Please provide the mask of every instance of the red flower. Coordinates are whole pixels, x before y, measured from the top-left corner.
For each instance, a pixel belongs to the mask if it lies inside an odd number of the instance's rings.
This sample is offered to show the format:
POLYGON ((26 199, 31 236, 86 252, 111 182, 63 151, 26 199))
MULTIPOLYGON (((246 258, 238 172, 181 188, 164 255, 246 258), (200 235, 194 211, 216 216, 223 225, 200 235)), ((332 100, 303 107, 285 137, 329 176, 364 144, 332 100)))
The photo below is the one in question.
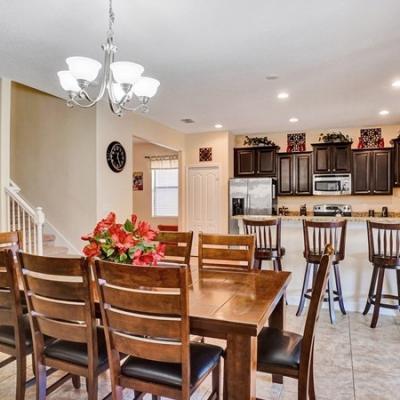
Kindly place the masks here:
POLYGON ((165 256, 166 246, 166 244, 160 243, 156 246, 155 252, 156 250, 157 255, 161 257, 161 258, 165 256))
POLYGON ((94 232, 95 235, 99 234, 107 230, 113 226, 116 222, 116 216, 114 212, 110 212, 107 216, 107 217, 101 220, 96 226, 94 232))
POLYGON ((133 214, 131 216, 131 221, 134 227, 136 225, 137 219, 137 215, 133 214))
POLYGON ((92 239, 93 239, 93 238, 92 234, 89 234, 81 236, 81 240, 88 241, 92 239))
POLYGON ((84 247, 83 252, 86 256, 91 258, 94 257, 98 256, 100 253, 100 247, 98 243, 93 241, 92 242, 84 247))
POLYGON ((111 237, 112 239, 119 253, 119 254, 123 254, 135 245, 135 241, 132 234, 123 230, 121 226, 117 227, 116 224, 114 227, 110 228, 109 233, 110 231, 111 237))
POLYGON ((147 240, 151 241, 155 239, 156 235, 156 232, 152 229, 151 228, 150 224, 144 221, 140 221, 138 225, 138 235, 144 239, 147 240))
POLYGON ((155 257, 153 253, 143 253, 142 250, 137 250, 134 254, 132 264, 138 266, 143 266, 156 265, 156 262, 155 257))

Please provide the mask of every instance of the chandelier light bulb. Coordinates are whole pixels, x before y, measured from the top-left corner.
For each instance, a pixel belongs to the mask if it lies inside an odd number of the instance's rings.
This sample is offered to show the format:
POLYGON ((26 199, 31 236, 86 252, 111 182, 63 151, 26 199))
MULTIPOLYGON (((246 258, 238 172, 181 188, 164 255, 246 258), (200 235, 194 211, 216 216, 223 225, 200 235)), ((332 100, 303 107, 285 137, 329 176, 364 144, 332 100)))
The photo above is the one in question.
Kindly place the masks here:
POLYGON ((110 65, 110 68, 113 74, 113 79, 114 77, 115 82, 122 84, 128 84, 133 85, 138 79, 144 71, 144 67, 139 64, 133 62, 119 61, 120 62, 115 62, 110 65))
POLYGON ((89 82, 93 82, 97 77, 99 72, 102 67, 101 63, 96 60, 90 58, 84 57, 70 57, 65 60, 68 66, 71 73, 75 79, 84 81, 89 82))
POLYGON ((154 96, 157 92, 160 82, 157 80, 153 78, 147 77, 140 77, 134 85, 133 87, 133 91, 137 97, 145 97, 150 98, 154 96))
POLYGON ((113 84, 112 85, 112 93, 115 99, 118 103, 120 103, 124 96, 127 94, 120 84, 115 83, 113 84))
POLYGON ((81 90, 77 82, 77 81, 71 73, 70 71, 60 71, 57 73, 60 83, 61 86, 65 91, 77 93, 81 90))

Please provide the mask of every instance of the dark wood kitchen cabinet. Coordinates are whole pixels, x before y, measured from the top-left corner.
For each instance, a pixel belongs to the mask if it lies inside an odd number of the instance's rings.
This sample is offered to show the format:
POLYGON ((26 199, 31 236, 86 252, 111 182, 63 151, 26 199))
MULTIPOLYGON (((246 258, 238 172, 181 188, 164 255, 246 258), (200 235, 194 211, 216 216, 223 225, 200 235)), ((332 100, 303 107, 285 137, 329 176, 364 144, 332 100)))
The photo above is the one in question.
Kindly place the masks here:
POLYGON ((238 148, 234 149, 234 177, 276 177, 276 169, 277 147, 260 147, 254 148, 248 147, 250 148, 238 148))
POLYGON ((304 152, 300 153, 278 153, 278 196, 293 195, 312 195, 312 152, 304 152))
POLYGON ((394 186, 396 187, 400 187, 400 138, 396 138, 398 139, 394 139, 391 143, 392 143, 394 147, 393 150, 393 178, 394 186))
POLYGON ((383 149, 369 150, 353 150, 353 171, 352 178, 353 194, 382 195, 392 194, 393 183, 392 178, 392 149, 388 148, 383 149))
POLYGON ((349 173, 351 172, 351 163, 352 159, 351 154, 351 143, 325 143, 323 144, 312 144, 313 148, 313 170, 315 174, 349 173))

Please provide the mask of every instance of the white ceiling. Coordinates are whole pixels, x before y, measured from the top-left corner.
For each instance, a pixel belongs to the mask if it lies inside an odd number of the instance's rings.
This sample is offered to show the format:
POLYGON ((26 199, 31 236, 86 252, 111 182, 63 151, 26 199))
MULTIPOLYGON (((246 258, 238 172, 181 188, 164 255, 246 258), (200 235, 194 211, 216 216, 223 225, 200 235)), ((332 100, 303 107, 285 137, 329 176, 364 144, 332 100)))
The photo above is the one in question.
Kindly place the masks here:
MULTIPOLYGON (((119 49, 118 58, 139 62, 144 65, 146 74, 158 78, 161 82, 159 93, 153 102, 150 117, 177 129, 187 132, 210 131, 217 122, 233 132, 244 133, 375 125, 400 122, 400 91, 391 87, 392 79, 400 77, 400 0, 173 0, 114 0, 116 19, 115 34, 119 49), (275 94, 286 89, 291 95, 287 101, 278 101, 275 94), (197 122, 188 126, 179 121, 183 118, 191 118, 197 122), (382 117, 377 114, 382 109, 391 110, 390 116, 382 117), (278 74, 279 80, 267 81, 265 76, 278 74), (287 121, 294 116, 301 120, 295 125, 287 121)), ((64 59, 71 55, 83 55, 102 60, 100 45, 104 41, 107 24, 107 0, 0 0, 0 75, 61 96, 55 72, 65 68, 64 59)))

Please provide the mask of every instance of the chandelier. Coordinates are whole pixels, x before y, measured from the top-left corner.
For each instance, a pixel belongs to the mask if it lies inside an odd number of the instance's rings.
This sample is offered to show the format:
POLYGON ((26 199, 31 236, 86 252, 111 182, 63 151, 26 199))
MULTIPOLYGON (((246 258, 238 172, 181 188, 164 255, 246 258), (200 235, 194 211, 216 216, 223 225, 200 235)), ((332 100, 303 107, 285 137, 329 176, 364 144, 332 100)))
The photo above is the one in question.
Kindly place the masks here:
POLYGON ((115 18, 112 6, 112 0, 109 0, 109 26, 107 34, 107 42, 101 46, 104 52, 104 64, 100 83, 96 80, 103 65, 96 60, 86 57, 70 57, 65 60, 69 70, 60 71, 57 73, 61 86, 68 94, 67 106, 72 107, 75 105, 84 108, 90 108, 100 101, 104 96, 107 90, 108 99, 110 107, 113 113, 119 116, 125 111, 137 111, 148 112, 148 101, 155 95, 160 84, 158 80, 148 77, 142 76, 144 69, 140 64, 127 61, 113 61, 117 48, 114 43, 114 37, 113 26, 115 18), (92 97, 87 90, 92 86, 96 86, 99 88, 97 97, 92 97))

